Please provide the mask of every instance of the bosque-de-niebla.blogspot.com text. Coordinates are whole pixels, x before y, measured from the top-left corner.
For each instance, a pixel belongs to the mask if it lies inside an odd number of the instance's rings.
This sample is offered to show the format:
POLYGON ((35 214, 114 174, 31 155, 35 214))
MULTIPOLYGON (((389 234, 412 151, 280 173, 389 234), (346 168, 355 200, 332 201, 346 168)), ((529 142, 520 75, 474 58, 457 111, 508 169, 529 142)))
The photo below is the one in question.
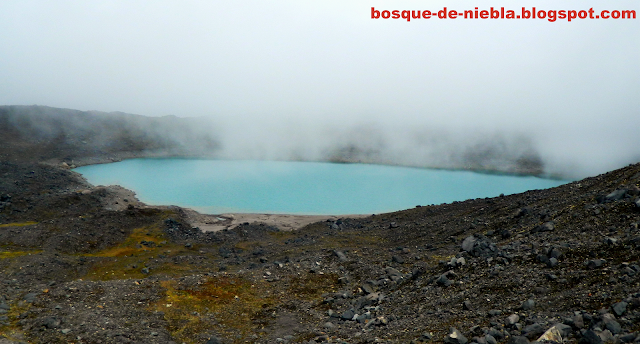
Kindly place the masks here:
POLYGON ((419 19, 542 19, 550 22, 554 22, 558 20, 565 20, 569 22, 582 19, 636 19, 636 10, 595 10, 591 8, 584 10, 549 10, 523 7, 519 10, 506 9, 503 7, 498 8, 480 9, 476 6, 475 9, 460 11, 443 7, 442 9, 433 11, 429 10, 381 10, 371 6, 371 19, 400 19, 408 22, 419 19))

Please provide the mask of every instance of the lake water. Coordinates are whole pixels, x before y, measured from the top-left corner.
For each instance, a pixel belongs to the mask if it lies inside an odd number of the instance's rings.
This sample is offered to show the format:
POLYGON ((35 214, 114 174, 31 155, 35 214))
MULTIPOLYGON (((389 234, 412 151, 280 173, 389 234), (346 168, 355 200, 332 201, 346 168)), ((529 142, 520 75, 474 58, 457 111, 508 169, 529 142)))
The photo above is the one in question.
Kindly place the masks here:
POLYGON ((212 214, 232 212, 255 213, 316 214, 368 214, 395 211, 425 205, 445 203, 483 197, 490 197, 558 186, 567 182, 533 177, 485 174, 466 171, 437 170, 391 166, 360 164, 342 164, 310 162, 254 161, 178 159, 133 159, 115 163, 85 166, 75 169, 95 185, 119 185, 135 191, 142 202, 154 205, 177 205, 212 214))

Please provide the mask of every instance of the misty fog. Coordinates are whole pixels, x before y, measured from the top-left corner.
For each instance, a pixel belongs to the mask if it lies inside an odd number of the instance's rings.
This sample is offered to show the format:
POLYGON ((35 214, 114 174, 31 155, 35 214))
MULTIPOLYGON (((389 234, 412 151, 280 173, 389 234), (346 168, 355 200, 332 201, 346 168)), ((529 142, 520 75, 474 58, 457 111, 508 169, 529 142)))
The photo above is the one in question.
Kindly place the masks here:
POLYGON ((555 21, 537 20, 375 20, 370 18, 370 8, 439 10, 446 6, 460 10, 491 7, 589 10, 640 10, 636 0, 599 2, 541 0, 536 2, 452 1, 273 1, 243 1, 210 1, 97 1, 87 2, 3 1, 0 8, 0 81, 0 105, 40 105, 81 110, 116 111, 158 117, 169 115, 201 118, 193 136, 184 127, 181 140, 197 147, 205 132, 214 157, 233 158, 356 161, 436 167, 503 167, 518 161, 532 164, 540 160, 544 173, 574 178, 597 174, 640 160, 640 19, 555 21))

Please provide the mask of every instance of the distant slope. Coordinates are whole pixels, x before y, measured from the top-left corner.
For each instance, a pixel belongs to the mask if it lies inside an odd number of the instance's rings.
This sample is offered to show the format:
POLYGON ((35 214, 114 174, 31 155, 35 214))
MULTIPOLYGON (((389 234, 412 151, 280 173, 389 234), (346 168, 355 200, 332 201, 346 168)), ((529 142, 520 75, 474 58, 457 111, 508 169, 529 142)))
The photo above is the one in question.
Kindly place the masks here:
POLYGON ((181 156, 215 157, 225 159, 288 160, 301 161, 323 161, 353 163, 366 163, 436 168, 460 169, 535 175, 542 175, 545 171, 543 162, 527 135, 476 132, 471 136, 441 132, 422 128, 383 128, 375 126, 343 126, 336 122, 328 132, 302 126, 289 128, 263 127, 258 123, 251 123, 254 129, 241 127, 247 123, 236 123, 232 125, 214 126, 212 119, 180 118, 172 116, 151 117, 115 112, 83 111, 34 105, 30 106, 0 106, 0 160, 24 160, 81 165, 108 162, 134 157, 181 156), (292 130, 300 131, 293 135, 292 130))
POLYGON ((61 159, 66 162, 80 164, 94 162, 101 162, 135 156, 197 156, 210 155, 217 150, 220 144, 213 135, 211 126, 197 119, 172 117, 148 117, 117 112, 109 113, 55 108, 44 106, 0 106, 0 160, 32 159, 38 161, 57 160, 61 159), (85 161, 87 157, 92 157, 91 161, 85 161))

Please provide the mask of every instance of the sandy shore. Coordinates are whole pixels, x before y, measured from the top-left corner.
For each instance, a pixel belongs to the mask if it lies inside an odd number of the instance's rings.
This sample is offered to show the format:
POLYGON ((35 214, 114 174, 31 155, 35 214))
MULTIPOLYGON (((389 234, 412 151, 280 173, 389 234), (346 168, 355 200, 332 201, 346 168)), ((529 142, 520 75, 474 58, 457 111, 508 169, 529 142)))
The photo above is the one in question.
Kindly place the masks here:
POLYGON ((194 226, 199 227, 203 232, 212 231, 218 231, 226 229, 231 229, 243 223, 264 223, 287 231, 296 230, 312 223, 329 220, 336 220, 340 218, 362 218, 370 215, 342 215, 338 216, 330 215, 301 215, 279 214, 231 213, 214 215, 208 214, 203 214, 191 209, 185 209, 190 222, 194 226))

